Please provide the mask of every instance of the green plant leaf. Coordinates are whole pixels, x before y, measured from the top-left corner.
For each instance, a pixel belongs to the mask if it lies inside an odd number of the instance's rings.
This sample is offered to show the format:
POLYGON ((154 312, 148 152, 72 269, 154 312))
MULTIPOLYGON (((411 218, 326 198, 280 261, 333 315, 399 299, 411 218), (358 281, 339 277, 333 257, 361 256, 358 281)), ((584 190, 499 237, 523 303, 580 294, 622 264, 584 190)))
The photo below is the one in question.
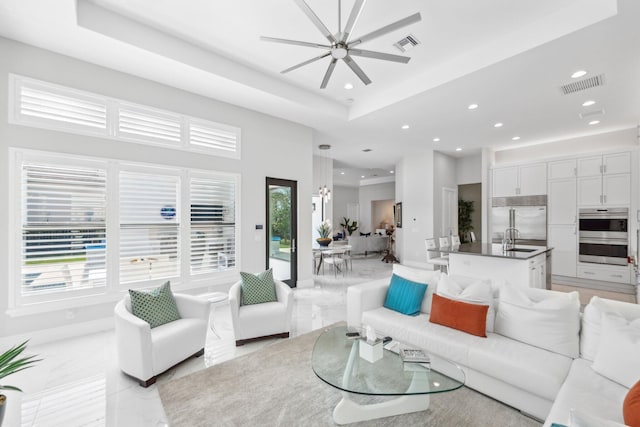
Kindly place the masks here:
POLYGON ((22 390, 20 388, 12 386, 1 386, 0 384, 0 390, 10 390, 22 392, 22 390))

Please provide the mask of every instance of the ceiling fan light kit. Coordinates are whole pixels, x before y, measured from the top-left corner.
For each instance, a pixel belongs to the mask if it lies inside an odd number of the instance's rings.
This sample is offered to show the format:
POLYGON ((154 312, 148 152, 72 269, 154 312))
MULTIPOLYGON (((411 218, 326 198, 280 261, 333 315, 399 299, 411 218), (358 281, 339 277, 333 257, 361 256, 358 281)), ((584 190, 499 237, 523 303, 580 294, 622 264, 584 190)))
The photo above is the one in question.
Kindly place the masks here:
MULTIPOLYGON (((322 54, 281 71, 284 74, 329 56, 331 60, 320 85, 320 89, 325 89, 332 75, 338 60, 342 60, 358 77, 366 85, 370 84, 371 80, 354 60, 351 56, 370 58, 407 64, 411 57, 353 48, 355 46, 377 38, 396 30, 412 24, 421 21, 421 13, 416 13, 357 38, 351 40, 351 35, 367 0, 356 0, 350 14, 344 29, 338 27, 338 33, 334 35, 324 24, 304 0, 293 0, 330 43, 329 45, 286 39, 262 36, 260 40, 265 41, 328 50, 322 54)), ((338 26, 341 27, 341 8, 339 1, 338 10, 338 26)))

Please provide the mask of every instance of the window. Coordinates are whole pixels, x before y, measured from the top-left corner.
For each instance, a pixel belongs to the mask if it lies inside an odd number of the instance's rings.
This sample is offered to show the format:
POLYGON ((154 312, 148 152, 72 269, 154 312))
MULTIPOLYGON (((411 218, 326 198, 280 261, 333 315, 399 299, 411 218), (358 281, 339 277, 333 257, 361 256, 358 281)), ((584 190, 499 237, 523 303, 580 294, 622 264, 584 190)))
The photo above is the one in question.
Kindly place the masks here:
POLYGON ((241 133, 240 128, 133 103, 20 76, 9 75, 11 92, 9 99, 10 123, 76 133, 95 135, 113 139, 155 145, 237 159, 240 158, 241 133))
POLYGON ((191 256, 190 260, 191 274, 200 274, 235 267, 235 238, 236 234, 235 217, 236 181, 227 177, 193 177, 190 182, 190 219, 191 227, 190 234, 191 256))
POLYGON ((13 221, 19 231, 16 236, 12 277, 19 278, 19 288, 12 290, 12 307, 75 298, 80 305, 83 297, 104 295, 125 289, 155 285, 163 279, 183 287, 209 285, 214 277, 228 278, 234 275, 237 260, 238 236, 237 219, 238 175, 217 173, 146 164, 136 164, 110 160, 12 149, 15 171, 14 193, 19 200, 11 204, 13 221))
POLYGON ((25 161, 22 166, 21 216, 22 241, 20 257, 22 267, 21 294, 27 295, 39 292, 63 291, 105 285, 106 258, 105 254, 106 208, 106 169, 69 165, 54 165, 25 161))
POLYGON ((120 264, 120 282, 124 284, 156 279, 169 279, 179 276, 179 265, 178 242, 179 220, 176 210, 178 203, 179 178, 175 176, 128 172, 120 172, 120 248, 119 252, 120 264))

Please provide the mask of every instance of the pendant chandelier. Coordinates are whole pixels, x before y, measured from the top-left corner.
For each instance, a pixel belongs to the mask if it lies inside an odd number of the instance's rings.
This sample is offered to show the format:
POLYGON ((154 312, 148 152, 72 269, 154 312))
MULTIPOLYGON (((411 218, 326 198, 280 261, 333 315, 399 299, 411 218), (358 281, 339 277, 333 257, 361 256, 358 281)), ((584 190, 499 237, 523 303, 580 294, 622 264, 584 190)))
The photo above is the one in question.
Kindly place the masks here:
MULTIPOLYGON (((322 199, 323 203, 327 204, 326 203, 331 200, 331 191, 325 183, 324 185, 319 187, 319 195, 322 199)), ((323 173, 323 178, 326 180, 329 173, 328 160, 328 156, 324 158, 324 163, 322 168, 327 174, 323 173)), ((329 150, 332 146, 328 144, 322 144, 317 147, 321 150, 329 150)))

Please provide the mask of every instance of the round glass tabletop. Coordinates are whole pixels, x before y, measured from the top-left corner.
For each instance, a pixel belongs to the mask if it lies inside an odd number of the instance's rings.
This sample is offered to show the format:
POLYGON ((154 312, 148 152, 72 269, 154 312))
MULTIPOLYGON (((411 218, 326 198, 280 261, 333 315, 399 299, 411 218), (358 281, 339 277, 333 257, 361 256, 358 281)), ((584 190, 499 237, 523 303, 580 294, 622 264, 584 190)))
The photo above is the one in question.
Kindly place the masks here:
POLYGON ((431 363, 429 368, 417 363, 404 363, 397 353, 384 349, 382 359, 371 363, 359 357, 360 340, 346 338, 347 326, 339 326, 325 330, 317 340, 312 353, 312 367, 316 375, 325 382, 338 389, 353 393, 369 395, 401 396, 440 393, 455 390, 463 386, 465 381, 465 374, 459 366, 450 361, 430 354, 431 363))

